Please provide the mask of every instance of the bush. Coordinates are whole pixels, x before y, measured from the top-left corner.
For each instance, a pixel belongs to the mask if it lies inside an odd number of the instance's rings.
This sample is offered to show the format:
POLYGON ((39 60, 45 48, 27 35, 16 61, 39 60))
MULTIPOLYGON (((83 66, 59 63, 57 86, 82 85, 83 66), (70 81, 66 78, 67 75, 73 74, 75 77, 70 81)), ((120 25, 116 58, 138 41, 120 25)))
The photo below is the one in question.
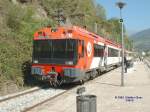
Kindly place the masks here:
POLYGON ((42 26, 44 22, 42 21, 33 19, 34 11, 34 10, 31 5, 24 7, 19 6, 21 5, 16 5, 12 4, 7 0, 5 1, 0 1, 0 7, 1 5, 4 13, 1 19, 6 21, 1 24, 0 29, 2 29, 2 32, 0 32, 0 52, 1 50, 0 57, 0 85, 6 81, 12 81, 19 86, 25 85, 24 84, 24 72, 22 69, 22 65, 27 61, 31 61, 32 48, 32 44, 33 34, 38 28, 42 26), (4 28, 5 26, 5 30, 4 28))

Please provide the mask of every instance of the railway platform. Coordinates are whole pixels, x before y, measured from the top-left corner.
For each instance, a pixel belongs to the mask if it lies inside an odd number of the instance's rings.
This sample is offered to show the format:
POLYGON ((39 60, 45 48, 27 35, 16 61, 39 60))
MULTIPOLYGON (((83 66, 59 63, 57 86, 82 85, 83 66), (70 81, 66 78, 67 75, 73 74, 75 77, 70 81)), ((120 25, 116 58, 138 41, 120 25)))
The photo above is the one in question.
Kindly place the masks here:
MULTIPOLYGON (((97 112, 150 112, 150 70, 147 66, 147 65, 142 62, 135 62, 133 67, 128 69, 128 72, 124 74, 125 83, 124 87, 120 87, 121 75, 121 68, 118 68, 114 70, 104 74, 97 78, 88 82, 87 82, 83 85, 86 89, 86 92, 83 94, 92 94, 97 96, 97 112)), ((76 112, 76 95, 77 97, 76 91, 79 86, 76 88, 71 90, 64 94, 33 109, 29 111, 31 112, 76 112)))

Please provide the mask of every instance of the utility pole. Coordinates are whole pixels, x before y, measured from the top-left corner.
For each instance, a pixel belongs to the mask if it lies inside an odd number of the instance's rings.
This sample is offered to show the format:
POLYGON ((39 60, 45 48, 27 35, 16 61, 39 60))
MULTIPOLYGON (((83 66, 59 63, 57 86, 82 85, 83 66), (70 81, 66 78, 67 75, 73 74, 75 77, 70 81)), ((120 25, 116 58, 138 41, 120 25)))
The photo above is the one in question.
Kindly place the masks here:
MULTIPOLYGON (((60 8, 59 8, 54 12, 56 13, 51 16, 57 21, 58 25, 59 26, 63 24, 65 24, 65 23, 67 19, 64 15, 63 10, 60 8)), ((76 14, 68 15, 68 17, 74 18, 75 17, 79 17, 79 18, 82 22, 83 26, 84 24, 84 19, 85 15, 82 13, 78 13, 76 14)))
POLYGON ((55 14, 51 16, 57 21, 59 27, 62 23, 65 23, 66 18, 64 16, 63 10, 59 8, 55 11, 55 14))
POLYGON ((97 22, 95 22, 94 27, 94 28, 96 35, 98 31, 97 32, 98 27, 97 22))

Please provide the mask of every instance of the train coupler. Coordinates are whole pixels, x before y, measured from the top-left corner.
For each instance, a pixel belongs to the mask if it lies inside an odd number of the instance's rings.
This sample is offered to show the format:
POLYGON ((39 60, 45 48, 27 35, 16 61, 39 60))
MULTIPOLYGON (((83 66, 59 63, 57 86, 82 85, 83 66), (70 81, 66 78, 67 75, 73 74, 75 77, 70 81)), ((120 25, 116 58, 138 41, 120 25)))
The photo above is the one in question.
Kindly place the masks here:
POLYGON ((57 75, 56 75, 52 77, 50 77, 49 81, 50 85, 56 87, 61 85, 63 81, 59 81, 57 75))

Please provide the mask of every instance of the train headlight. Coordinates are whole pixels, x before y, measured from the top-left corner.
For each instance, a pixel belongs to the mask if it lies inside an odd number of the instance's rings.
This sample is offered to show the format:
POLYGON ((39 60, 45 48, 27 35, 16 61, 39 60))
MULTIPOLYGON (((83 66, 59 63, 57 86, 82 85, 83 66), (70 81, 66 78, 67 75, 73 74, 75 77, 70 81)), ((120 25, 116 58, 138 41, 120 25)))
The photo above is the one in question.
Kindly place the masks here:
POLYGON ((73 61, 66 61, 65 64, 69 65, 73 65, 73 61))
POLYGON ((38 63, 38 60, 34 60, 33 63, 38 63))

